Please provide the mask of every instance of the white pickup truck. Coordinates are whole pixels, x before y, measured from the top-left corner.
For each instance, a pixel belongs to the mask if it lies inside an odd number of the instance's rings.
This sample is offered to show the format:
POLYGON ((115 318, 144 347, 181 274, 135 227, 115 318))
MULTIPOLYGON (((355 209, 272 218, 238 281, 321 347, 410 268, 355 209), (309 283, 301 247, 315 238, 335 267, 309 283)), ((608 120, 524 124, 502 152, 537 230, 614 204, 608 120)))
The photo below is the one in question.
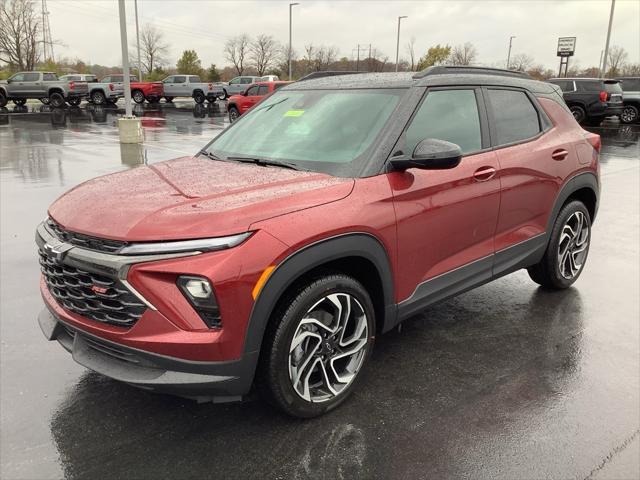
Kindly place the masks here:
POLYGON ((192 97, 196 103, 201 104, 206 100, 211 103, 224 98, 224 89, 219 85, 212 82, 201 82, 199 76, 195 75, 184 75, 178 74, 167 77, 162 81, 164 90, 164 97, 167 102, 171 102, 176 97, 192 97))
POLYGON ((61 76, 59 79, 63 81, 87 82, 88 88, 88 101, 97 105, 103 105, 106 103, 115 104, 118 100, 124 96, 124 88, 122 84, 111 83, 107 82, 99 82, 96 76, 92 74, 78 74, 74 73, 61 76))

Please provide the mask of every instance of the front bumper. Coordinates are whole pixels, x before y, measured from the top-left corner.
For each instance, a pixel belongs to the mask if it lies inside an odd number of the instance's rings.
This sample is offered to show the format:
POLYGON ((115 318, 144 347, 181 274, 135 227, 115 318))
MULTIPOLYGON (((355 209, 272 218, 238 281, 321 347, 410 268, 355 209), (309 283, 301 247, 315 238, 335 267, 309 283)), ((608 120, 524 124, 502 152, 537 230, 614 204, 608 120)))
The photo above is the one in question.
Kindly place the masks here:
POLYGON ((249 391, 257 358, 257 353, 245 355, 241 360, 222 362, 196 362, 152 353, 124 346, 87 333, 64 322, 53 312, 45 307, 37 317, 41 329, 48 340, 57 340, 71 355, 76 362, 98 373, 136 387, 152 391, 171 394, 200 401, 226 402, 239 400, 249 391))

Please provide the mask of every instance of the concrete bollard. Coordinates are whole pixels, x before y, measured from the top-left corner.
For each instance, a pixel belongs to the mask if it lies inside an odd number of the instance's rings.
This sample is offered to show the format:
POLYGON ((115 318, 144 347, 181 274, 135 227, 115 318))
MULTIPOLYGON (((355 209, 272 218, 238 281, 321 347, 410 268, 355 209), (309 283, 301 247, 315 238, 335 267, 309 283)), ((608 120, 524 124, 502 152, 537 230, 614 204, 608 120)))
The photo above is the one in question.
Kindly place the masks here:
POLYGON ((119 134, 121 143, 143 143, 143 133, 141 125, 141 120, 138 118, 132 117, 134 118, 119 118, 118 121, 119 134))

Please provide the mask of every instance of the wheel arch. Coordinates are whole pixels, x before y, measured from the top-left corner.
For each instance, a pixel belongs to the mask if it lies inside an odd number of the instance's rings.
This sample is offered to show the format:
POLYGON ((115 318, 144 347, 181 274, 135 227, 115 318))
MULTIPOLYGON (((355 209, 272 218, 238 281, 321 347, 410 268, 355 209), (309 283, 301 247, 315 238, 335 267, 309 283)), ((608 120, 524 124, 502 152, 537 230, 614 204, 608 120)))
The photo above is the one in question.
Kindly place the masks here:
POLYGON ((561 189, 557 197, 547 224, 547 234, 549 237, 555 221, 562 207, 572 200, 579 200, 584 203, 590 214, 592 224, 593 223, 597 213, 599 201, 599 191, 600 189, 598 180, 596 176, 593 172, 584 172, 576 175, 567 181, 561 189))
POLYGON ((359 281, 370 291, 377 318, 376 331, 383 332, 395 325, 396 310, 391 266, 386 252, 381 242, 375 237, 366 233, 352 233, 329 238, 312 244, 301 249, 289 256, 275 268, 255 301, 249 320, 245 340, 244 350, 245 354, 257 351, 261 349, 265 331, 271 319, 272 314, 287 291, 294 285, 305 281, 325 271, 339 272, 351 275, 359 281))
POLYGON ((64 97, 65 97, 65 93, 61 88, 57 87, 53 87, 48 90, 48 96, 50 96, 54 93, 59 93, 64 97))

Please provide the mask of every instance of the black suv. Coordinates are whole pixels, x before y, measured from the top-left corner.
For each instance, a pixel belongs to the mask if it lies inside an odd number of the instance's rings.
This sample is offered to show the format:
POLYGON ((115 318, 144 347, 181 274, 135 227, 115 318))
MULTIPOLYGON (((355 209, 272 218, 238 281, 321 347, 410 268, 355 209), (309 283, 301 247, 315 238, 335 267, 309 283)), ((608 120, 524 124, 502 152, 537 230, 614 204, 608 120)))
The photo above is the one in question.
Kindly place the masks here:
POLYGON ((630 123, 637 122, 639 118, 640 106, 640 77, 623 77, 618 79, 620 82, 624 95, 624 106, 620 118, 623 123, 630 123))
POLYGON ((599 125, 606 116, 621 116, 623 109, 623 93, 619 80, 609 79, 577 78, 558 78, 548 80, 562 89, 564 99, 579 124, 599 125))

